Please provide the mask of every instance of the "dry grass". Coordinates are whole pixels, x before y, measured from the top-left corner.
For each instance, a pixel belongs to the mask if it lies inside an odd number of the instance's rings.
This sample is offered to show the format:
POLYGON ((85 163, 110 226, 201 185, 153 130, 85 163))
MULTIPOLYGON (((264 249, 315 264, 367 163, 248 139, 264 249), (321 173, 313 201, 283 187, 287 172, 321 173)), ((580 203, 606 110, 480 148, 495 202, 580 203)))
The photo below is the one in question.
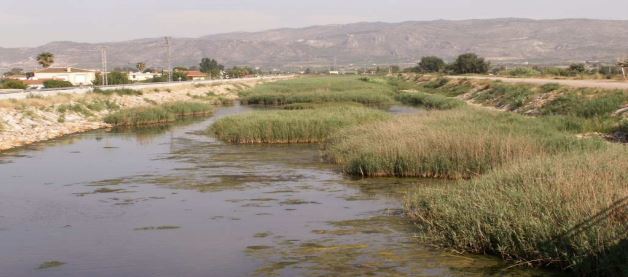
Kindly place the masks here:
POLYGON ((514 114, 479 110, 470 107, 446 111, 433 111, 416 115, 402 116, 391 120, 369 124, 343 130, 331 138, 326 147, 326 156, 328 160, 341 166, 344 172, 351 175, 368 176, 407 176, 449 178, 468 178, 480 175, 492 169, 516 160, 559 153, 565 151, 603 147, 604 143, 599 140, 580 140, 571 135, 557 131, 555 127, 544 121, 514 114))
POLYGON ((435 241, 445 246, 477 253, 493 253, 515 261, 528 261, 534 265, 550 265, 573 271, 582 276, 626 276, 627 241, 626 224, 628 220, 628 169, 628 147, 615 145, 611 149, 588 152, 575 152, 523 161, 492 172, 482 177, 449 186, 421 188, 407 198, 406 207, 410 216, 416 223, 428 240, 435 241))

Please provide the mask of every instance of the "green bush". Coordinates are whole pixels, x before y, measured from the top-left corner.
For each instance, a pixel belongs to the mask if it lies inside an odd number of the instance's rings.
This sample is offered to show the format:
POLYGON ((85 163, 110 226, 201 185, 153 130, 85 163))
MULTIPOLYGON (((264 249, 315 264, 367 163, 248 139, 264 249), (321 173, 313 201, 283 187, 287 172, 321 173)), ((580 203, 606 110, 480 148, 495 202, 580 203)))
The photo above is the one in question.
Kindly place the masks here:
POLYGON ((43 84, 45 88, 58 88, 73 87, 73 85, 71 82, 62 80, 45 80, 43 84))
POLYGON ((0 83, 0 88, 5 89, 26 89, 27 87, 27 85, 23 82, 19 80, 16 80, 8 79, 6 80, 2 80, 0 83))
POLYGON ((522 76, 527 77, 537 76, 541 74, 541 72, 533 68, 525 67, 519 67, 517 68, 511 69, 506 71, 506 75, 508 75, 514 77, 522 76))

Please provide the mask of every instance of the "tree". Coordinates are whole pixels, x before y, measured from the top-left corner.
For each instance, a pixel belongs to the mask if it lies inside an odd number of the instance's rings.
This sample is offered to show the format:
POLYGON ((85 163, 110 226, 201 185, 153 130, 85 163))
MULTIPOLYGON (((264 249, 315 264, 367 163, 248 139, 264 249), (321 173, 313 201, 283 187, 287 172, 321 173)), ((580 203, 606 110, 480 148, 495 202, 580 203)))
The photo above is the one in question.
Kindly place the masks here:
POLYGON ((40 65, 42 65, 43 68, 47 68, 51 66, 54 62, 54 56, 52 53, 48 52, 43 52, 38 55, 36 59, 40 65))
POLYGON ((487 73, 491 64, 487 62, 482 58, 473 53, 466 53, 458 56, 454 63, 450 65, 450 69, 457 74, 480 73, 487 73))
POLYGON ((199 65, 200 71, 209 75, 213 78, 216 77, 220 76, 220 71, 224 70, 224 66, 218 63, 216 60, 207 58, 203 58, 200 64, 199 65))
POLYGON ((146 68, 146 64, 143 62, 138 62, 136 65, 136 67, 139 72, 143 72, 146 68))
POLYGON ((568 70, 574 74, 580 74, 585 73, 586 69, 585 65, 581 63, 576 63, 578 64, 571 64, 568 69, 568 70))
POLYGON ((57 88, 72 87, 73 85, 71 82, 63 80, 45 80, 43 84, 45 88, 57 88))
MULTIPOLYGON (((127 84, 131 83, 126 72, 114 71, 107 73, 107 81, 108 85, 112 85, 127 84)), ((97 73, 96 76, 95 80, 93 82, 94 85, 102 85, 102 80, 101 73, 97 73)))
POLYGON ((13 68, 9 71, 4 73, 4 76, 11 76, 20 75, 24 74, 23 69, 21 68, 13 68))
POLYGON ((235 66, 232 68, 227 70, 226 73, 230 78, 241 78, 255 73, 255 70, 249 67, 239 67, 235 66))
POLYGON ((444 61, 440 58, 435 56, 425 56, 427 57, 422 57, 420 63, 419 61, 418 68, 417 68, 419 72, 440 72, 444 70, 446 65, 444 61))

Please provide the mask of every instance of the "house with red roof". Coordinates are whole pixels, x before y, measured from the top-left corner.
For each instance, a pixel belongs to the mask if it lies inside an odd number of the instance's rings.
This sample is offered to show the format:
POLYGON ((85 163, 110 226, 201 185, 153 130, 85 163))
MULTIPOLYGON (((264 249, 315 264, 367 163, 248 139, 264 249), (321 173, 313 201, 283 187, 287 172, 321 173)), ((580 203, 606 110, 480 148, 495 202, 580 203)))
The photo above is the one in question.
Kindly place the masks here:
POLYGON ((208 76, 204 73, 200 71, 193 70, 191 71, 186 71, 186 76, 188 80, 195 80, 193 81, 202 80, 206 80, 208 76))

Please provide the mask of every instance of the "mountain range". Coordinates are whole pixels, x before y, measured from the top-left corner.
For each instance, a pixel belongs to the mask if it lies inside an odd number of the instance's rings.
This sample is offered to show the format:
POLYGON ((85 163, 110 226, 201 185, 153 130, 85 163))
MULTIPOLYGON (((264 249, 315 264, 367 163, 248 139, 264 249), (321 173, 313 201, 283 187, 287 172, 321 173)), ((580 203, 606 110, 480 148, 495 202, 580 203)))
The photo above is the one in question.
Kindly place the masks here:
MULTIPOLYGON (((190 66, 198 64, 202 57, 211 57, 228 66, 239 65, 258 66, 264 68, 293 68, 341 66, 351 65, 357 67, 376 64, 391 64, 412 65, 422 56, 435 55, 450 60, 461 53, 474 52, 488 59, 494 64, 562 64, 592 60, 613 63, 618 58, 628 56, 628 20, 559 19, 555 20, 541 20, 505 18, 501 19, 413 21, 397 23, 373 22, 278 29, 258 32, 243 32, 211 35, 197 38, 172 38, 172 65, 190 66)), ((167 63, 166 44, 164 38, 147 38, 127 41, 105 43, 53 42, 42 46, 29 48, 0 48, 0 70, 18 67, 30 70, 37 66, 35 59, 37 54, 46 51, 55 53, 55 66, 69 66, 89 68, 101 68, 100 47, 106 47, 109 67, 133 66, 138 62, 144 62, 150 67, 164 67, 167 63)))

